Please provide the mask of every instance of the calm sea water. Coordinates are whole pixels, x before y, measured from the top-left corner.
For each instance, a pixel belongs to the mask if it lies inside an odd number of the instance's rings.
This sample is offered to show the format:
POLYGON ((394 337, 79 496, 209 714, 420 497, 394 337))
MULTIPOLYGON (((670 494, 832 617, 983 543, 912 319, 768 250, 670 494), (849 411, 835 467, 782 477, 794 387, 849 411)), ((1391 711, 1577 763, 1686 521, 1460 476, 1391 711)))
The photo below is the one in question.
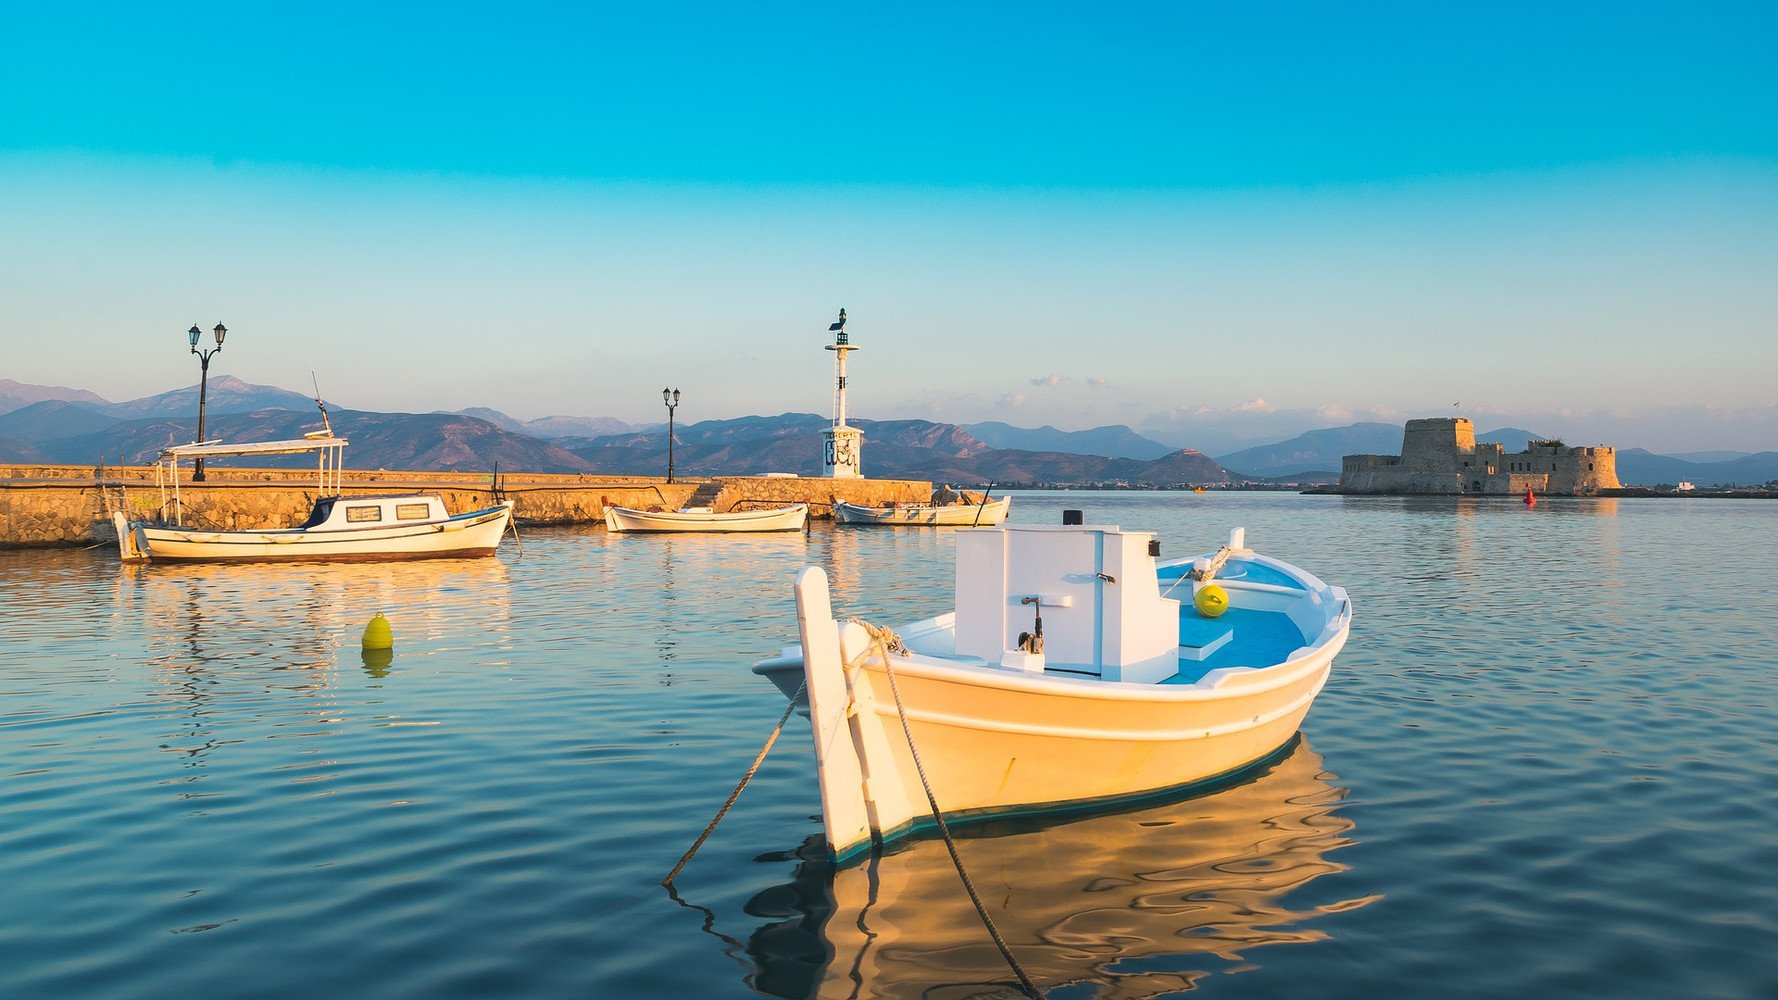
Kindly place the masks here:
MULTIPOLYGON (((815 847, 817 802, 806 723, 792 728, 671 894, 656 884, 717 809, 768 734, 784 703, 747 665, 792 639, 791 574, 808 561, 829 568, 838 609, 894 624, 948 608, 951 534, 819 527, 807 537, 610 537, 600 530, 535 530, 496 560, 400 566, 125 568, 106 550, 0 552, 0 996, 75 996, 1001 996, 1011 981, 936 842, 914 842, 873 864, 832 872, 815 847), (378 609, 391 620, 398 645, 388 662, 364 659, 357 636, 378 609)), ((1169 556, 1212 548, 1237 524, 1254 545, 1350 589, 1358 617, 1295 750, 1254 782, 1180 803, 1060 823, 1021 823, 971 830, 958 846, 1025 968, 1056 997, 1130 997, 1191 990, 1224 996, 1778 997, 1778 607, 1773 598, 1778 504, 1729 501, 1473 502, 1241 493, 1021 495, 1015 518, 1050 523, 1064 506, 1086 508, 1089 521, 1160 530, 1169 556)))

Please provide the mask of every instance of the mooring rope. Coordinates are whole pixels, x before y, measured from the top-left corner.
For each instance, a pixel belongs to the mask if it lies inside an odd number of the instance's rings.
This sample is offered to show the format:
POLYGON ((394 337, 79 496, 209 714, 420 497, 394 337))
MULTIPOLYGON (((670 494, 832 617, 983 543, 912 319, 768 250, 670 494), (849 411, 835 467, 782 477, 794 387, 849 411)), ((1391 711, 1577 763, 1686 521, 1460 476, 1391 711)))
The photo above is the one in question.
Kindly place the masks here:
POLYGON ((1024 971, 997 928, 981 899, 961 859, 930 785, 918 750, 913 738, 894 669, 890 660, 891 648, 906 654, 904 643, 892 630, 875 626, 858 618, 848 619, 865 629, 881 653, 904 734, 933 817, 955 868, 982 922, 1027 996, 1041 1000, 1044 995, 1024 971))
POLYGON ((779 736, 806 688, 806 683, 798 688, 759 753, 726 801, 690 848, 681 858, 668 875, 661 881, 661 885, 671 888, 674 880, 710 836, 754 776, 779 736))

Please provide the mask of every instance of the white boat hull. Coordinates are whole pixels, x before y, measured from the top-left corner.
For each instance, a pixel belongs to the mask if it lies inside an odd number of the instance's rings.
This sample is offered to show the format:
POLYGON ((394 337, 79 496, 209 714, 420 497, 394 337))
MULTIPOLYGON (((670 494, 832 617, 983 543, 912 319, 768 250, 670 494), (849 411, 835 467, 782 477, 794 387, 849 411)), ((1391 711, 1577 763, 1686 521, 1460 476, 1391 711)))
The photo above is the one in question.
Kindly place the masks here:
POLYGON ((211 531, 133 523, 128 525, 130 540, 123 545, 127 559, 133 551, 148 562, 280 562, 303 561, 381 561, 492 556, 511 520, 513 503, 508 501, 494 507, 449 517, 445 520, 338 530, 277 529, 260 531, 211 531))
POLYGON ((801 531, 807 526, 808 504, 796 504, 786 507, 718 513, 706 511, 647 511, 611 506, 606 507, 606 527, 614 532, 754 532, 801 531))
MULTIPOLYGON (((901 637, 910 650, 888 654, 859 624, 834 620, 824 570, 810 566, 800 573, 795 587, 802 644, 754 667, 790 696, 804 690, 813 727, 829 850, 842 861, 877 844, 935 825, 917 765, 948 822, 1008 814, 1088 811, 1175 794, 1236 775, 1280 749, 1294 737, 1350 633, 1350 603, 1344 591, 1273 560, 1251 555, 1251 572, 1272 574, 1257 581, 1225 582, 1244 614, 1292 620, 1290 642, 1220 639, 1202 650, 1183 644, 1206 623, 1191 607, 1157 596, 1154 562, 1141 563, 1140 537, 1117 538, 1127 558, 1111 573, 1063 573, 1041 587, 1015 580, 1002 598, 964 603, 964 555, 959 555, 959 611, 905 627, 901 637), (960 652, 971 631, 961 624, 964 607, 1015 608, 1028 615, 1037 593, 1051 623, 1050 660, 1007 647, 996 662, 960 652), (1141 650, 1122 665, 1063 662, 1071 642, 1093 635, 1099 648, 1138 642, 1181 643, 1158 660, 1141 650), (1148 626, 1114 635, 1116 622, 1142 609, 1172 617, 1158 638, 1148 626), (1098 603, 1086 594, 1095 589, 1123 601, 1098 603), (1059 588, 1080 579, 1081 593, 1066 595, 1059 588)), ((997 540, 984 532, 977 547, 987 552, 997 540)))
POLYGON ((876 507, 856 505, 836 500, 834 504, 834 518, 837 523, 859 525, 898 526, 974 526, 989 527, 1001 525, 1008 515, 1011 500, 1010 496, 979 505, 952 505, 938 506, 923 504, 894 507, 876 507))

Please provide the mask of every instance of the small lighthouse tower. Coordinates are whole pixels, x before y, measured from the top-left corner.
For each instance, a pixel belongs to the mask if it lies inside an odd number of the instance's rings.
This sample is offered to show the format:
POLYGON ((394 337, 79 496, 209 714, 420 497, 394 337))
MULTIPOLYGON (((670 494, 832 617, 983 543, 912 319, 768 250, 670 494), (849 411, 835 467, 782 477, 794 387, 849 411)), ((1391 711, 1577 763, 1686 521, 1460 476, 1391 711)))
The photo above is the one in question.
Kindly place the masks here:
POLYGON ((845 310, 841 308, 837 321, 830 325, 830 332, 835 333, 835 342, 824 349, 835 352, 835 375, 836 385, 833 424, 825 433, 825 474, 831 478, 861 479, 861 459, 862 431, 846 424, 847 353, 858 348, 850 343, 845 328, 847 319, 845 310))

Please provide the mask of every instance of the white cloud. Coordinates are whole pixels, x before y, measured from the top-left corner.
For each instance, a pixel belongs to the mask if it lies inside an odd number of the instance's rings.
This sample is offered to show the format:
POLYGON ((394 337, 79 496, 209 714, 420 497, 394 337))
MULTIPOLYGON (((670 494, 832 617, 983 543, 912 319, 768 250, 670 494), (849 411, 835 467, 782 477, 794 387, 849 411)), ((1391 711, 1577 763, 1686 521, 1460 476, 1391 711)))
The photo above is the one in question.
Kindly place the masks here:
POLYGON ((1004 395, 998 401, 998 405, 1003 408, 1017 408, 1023 406, 1028 400, 1027 394, 1014 392, 1004 395))
POLYGON ((1058 387, 1070 381, 1068 376, 1058 373, 1052 373, 1047 376, 1030 379, 1031 385, 1041 387, 1058 387))

